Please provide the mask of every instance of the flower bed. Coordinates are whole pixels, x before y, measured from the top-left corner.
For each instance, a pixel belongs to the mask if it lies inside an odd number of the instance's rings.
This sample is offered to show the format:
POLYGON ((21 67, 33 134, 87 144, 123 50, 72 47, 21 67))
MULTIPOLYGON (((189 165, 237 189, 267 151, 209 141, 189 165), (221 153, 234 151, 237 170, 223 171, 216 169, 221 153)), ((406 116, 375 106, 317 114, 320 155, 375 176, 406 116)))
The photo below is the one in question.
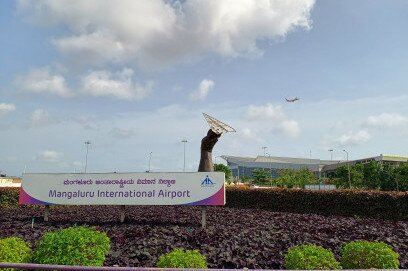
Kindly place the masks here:
POLYGON ((338 260, 343 243, 355 240, 383 241, 391 245, 396 252, 400 254, 400 268, 408 268, 408 222, 402 221, 382 220, 308 214, 279 213, 262 210, 258 210, 218 207, 208 207, 208 227, 204 232, 200 227, 200 209, 196 207, 158 206, 141 206, 125 207, 128 219, 124 224, 118 223, 119 206, 65 206, 61 207, 51 207, 51 221, 47 223, 42 222, 43 208, 0 208, 0 237, 18 236, 34 245, 48 231, 69 227, 74 224, 94 226, 99 230, 106 232, 111 241, 111 248, 104 265, 155 267, 160 256, 178 248, 199 250, 207 259, 208 268, 259 268, 278 269, 283 268, 283 257, 290 247, 301 244, 316 244, 332 250, 338 260), (31 224, 33 216, 35 221, 32 229, 31 224))

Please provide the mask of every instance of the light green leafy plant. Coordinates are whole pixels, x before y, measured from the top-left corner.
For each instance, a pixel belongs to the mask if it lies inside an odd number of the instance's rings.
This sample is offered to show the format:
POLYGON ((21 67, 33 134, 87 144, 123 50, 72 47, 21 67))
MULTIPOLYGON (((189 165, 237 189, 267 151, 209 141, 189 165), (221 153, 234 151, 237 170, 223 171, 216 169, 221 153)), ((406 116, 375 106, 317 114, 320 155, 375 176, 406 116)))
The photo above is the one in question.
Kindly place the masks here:
MULTIPOLYGON (((0 239, 0 262, 15 263, 26 263, 30 262, 31 258, 31 249, 27 243, 23 239, 16 237, 10 237, 8 238, 0 239)), ((5 268, 4 271, 11 271, 16 269, 9 268, 5 268)))
POLYGON ((361 240, 362 241, 353 241, 341 247, 340 251, 341 255, 341 264, 344 269, 369 269, 373 268, 380 269, 399 269, 399 259, 398 261, 399 254, 395 252, 391 246, 383 242, 379 242, 375 241, 374 242, 361 240))
POLYGON ((174 250, 164 255, 160 256, 159 260, 156 267, 163 268, 207 268, 206 259, 198 250, 192 250, 174 249, 174 250))
POLYGON ((284 258, 284 266, 286 269, 299 270, 332 270, 341 269, 339 262, 335 258, 331 250, 323 248, 324 247, 313 245, 300 245, 289 249, 287 253, 284 258))
POLYGON ((69 228, 63 229, 53 232, 46 233, 39 242, 34 252, 33 259, 35 263, 48 264, 74 265, 93 266, 102 266, 109 251, 110 245, 110 241, 106 234, 98 231, 93 228, 81 227, 74 226, 69 228))

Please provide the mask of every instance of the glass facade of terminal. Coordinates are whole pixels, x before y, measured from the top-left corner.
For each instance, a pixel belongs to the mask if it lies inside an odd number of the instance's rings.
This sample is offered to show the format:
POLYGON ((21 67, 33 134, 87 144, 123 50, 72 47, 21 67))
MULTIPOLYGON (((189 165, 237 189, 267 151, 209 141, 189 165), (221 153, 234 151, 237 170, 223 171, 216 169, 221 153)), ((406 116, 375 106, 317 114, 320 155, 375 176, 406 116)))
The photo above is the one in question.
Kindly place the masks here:
POLYGON ((348 163, 352 165, 357 164, 363 164, 372 161, 376 161, 382 164, 397 165, 404 163, 408 163, 408 157, 404 156, 398 156, 382 155, 350 161, 321 160, 317 159, 298 158, 286 157, 260 156, 254 157, 220 156, 227 161, 228 166, 231 170, 234 177, 242 178, 246 177, 250 178, 253 177, 253 170, 258 169, 263 169, 271 174, 272 178, 278 178, 280 170, 285 169, 299 170, 306 168, 315 173, 316 177, 321 177, 325 178, 330 176, 334 177, 337 168, 348 163))
POLYGON ((253 170, 258 169, 262 169, 270 173, 273 179, 279 177, 279 171, 285 169, 289 169, 298 170, 306 168, 315 173, 317 178, 319 175, 319 164, 296 164, 292 163, 260 162, 252 162, 248 163, 248 162, 237 163, 237 161, 232 162, 227 160, 228 167, 230 168, 234 177, 242 178, 245 177, 251 178, 253 170))

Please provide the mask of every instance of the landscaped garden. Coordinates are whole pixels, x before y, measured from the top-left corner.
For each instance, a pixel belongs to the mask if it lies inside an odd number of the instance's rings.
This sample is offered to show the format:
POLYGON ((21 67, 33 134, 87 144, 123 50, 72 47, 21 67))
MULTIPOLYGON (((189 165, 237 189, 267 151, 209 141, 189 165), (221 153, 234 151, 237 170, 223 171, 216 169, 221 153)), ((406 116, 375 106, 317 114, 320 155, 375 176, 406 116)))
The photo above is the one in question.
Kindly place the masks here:
MULTIPOLYGON (((207 207, 207 228, 203 230, 200 223, 200 207, 166 206, 126 206, 126 223, 118 223, 119 206, 58 206, 50 208, 50 222, 44 222, 42 217, 45 210, 41 207, 0 207, 0 238, 11 237, 18 237, 26 241, 35 250, 46 233, 75 225, 93 227, 107 236, 110 240, 110 247, 104 263, 105 266, 135 266, 152 267, 157 266, 161 256, 178 248, 198 251, 205 257, 208 268, 257 268, 280 269, 292 267, 284 262, 288 250, 298 245, 313 244, 332 251, 337 261, 344 264, 345 244, 356 240, 381 241, 391 246, 387 248, 399 254, 399 268, 408 268, 408 223, 406 219, 406 209, 399 212, 390 211, 390 215, 400 215, 400 218, 390 220, 363 217, 356 206, 356 215, 338 216, 341 208, 335 204, 345 204, 347 200, 359 198, 372 203, 376 200, 380 203, 384 200, 403 208, 401 202, 406 201, 406 193, 390 194, 372 192, 356 196, 351 192, 343 192, 344 202, 332 202, 332 209, 337 215, 279 212, 254 208, 254 201, 250 202, 249 195, 254 191, 257 198, 263 195, 266 203, 272 208, 291 208, 289 201, 309 195, 309 205, 299 201, 306 213, 308 208, 313 208, 313 201, 324 197, 322 193, 278 190, 268 192, 248 190, 227 190, 227 205, 236 207, 241 199, 242 208, 219 207, 207 207), (288 203, 278 202, 278 195, 283 196, 279 200, 284 201, 283 197, 284 193, 291 193, 291 197, 286 196, 288 203), (272 197, 277 200, 273 206, 272 197)), ((326 252, 313 248, 307 248, 305 253, 326 257, 326 252)), ((367 215, 386 212, 374 204, 371 210, 367 210, 367 215)), ((387 247, 382 247, 376 255, 378 259, 387 247)), ((315 212, 330 211, 330 205, 325 208, 315 212)), ((393 253, 391 263, 395 267, 395 257, 393 253)), ((371 208, 365 205, 359 208, 371 208)), ((315 266, 311 262, 306 266, 315 266)), ((259 208, 268 209, 266 205, 259 208)), ((326 196, 325 201, 331 202, 326 196)), ((358 243, 357 248, 363 247, 358 243)), ((295 211, 302 212, 301 208, 295 211)))

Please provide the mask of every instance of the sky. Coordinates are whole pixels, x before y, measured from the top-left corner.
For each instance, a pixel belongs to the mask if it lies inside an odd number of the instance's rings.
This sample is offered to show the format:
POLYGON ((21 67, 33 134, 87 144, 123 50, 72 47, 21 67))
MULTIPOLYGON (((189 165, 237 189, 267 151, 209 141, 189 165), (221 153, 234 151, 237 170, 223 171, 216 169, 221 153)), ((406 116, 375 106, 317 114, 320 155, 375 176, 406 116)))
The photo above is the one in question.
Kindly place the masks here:
POLYGON ((183 1, 101 0, 25 0, 15 1, 0 1, 0 170, 2 174, 19 176, 24 172, 84 172, 87 149, 86 141, 90 141, 87 159, 87 172, 139 172, 150 171, 173 172, 183 171, 185 150, 186 171, 197 171, 200 154, 200 141, 209 128, 202 114, 206 113, 234 127, 237 132, 224 134, 214 148, 213 156, 216 163, 226 162, 219 156, 227 155, 255 157, 264 153, 271 156, 308 157, 330 160, 329 149, 333 149, 333 160, 345 160, 347 150, 350 160, 383 154, 408 156, 408 0, 364 0, 324 0, 187 0, 183 1), (285 98, 300 97, 299 101, 288 103, 285 98))

